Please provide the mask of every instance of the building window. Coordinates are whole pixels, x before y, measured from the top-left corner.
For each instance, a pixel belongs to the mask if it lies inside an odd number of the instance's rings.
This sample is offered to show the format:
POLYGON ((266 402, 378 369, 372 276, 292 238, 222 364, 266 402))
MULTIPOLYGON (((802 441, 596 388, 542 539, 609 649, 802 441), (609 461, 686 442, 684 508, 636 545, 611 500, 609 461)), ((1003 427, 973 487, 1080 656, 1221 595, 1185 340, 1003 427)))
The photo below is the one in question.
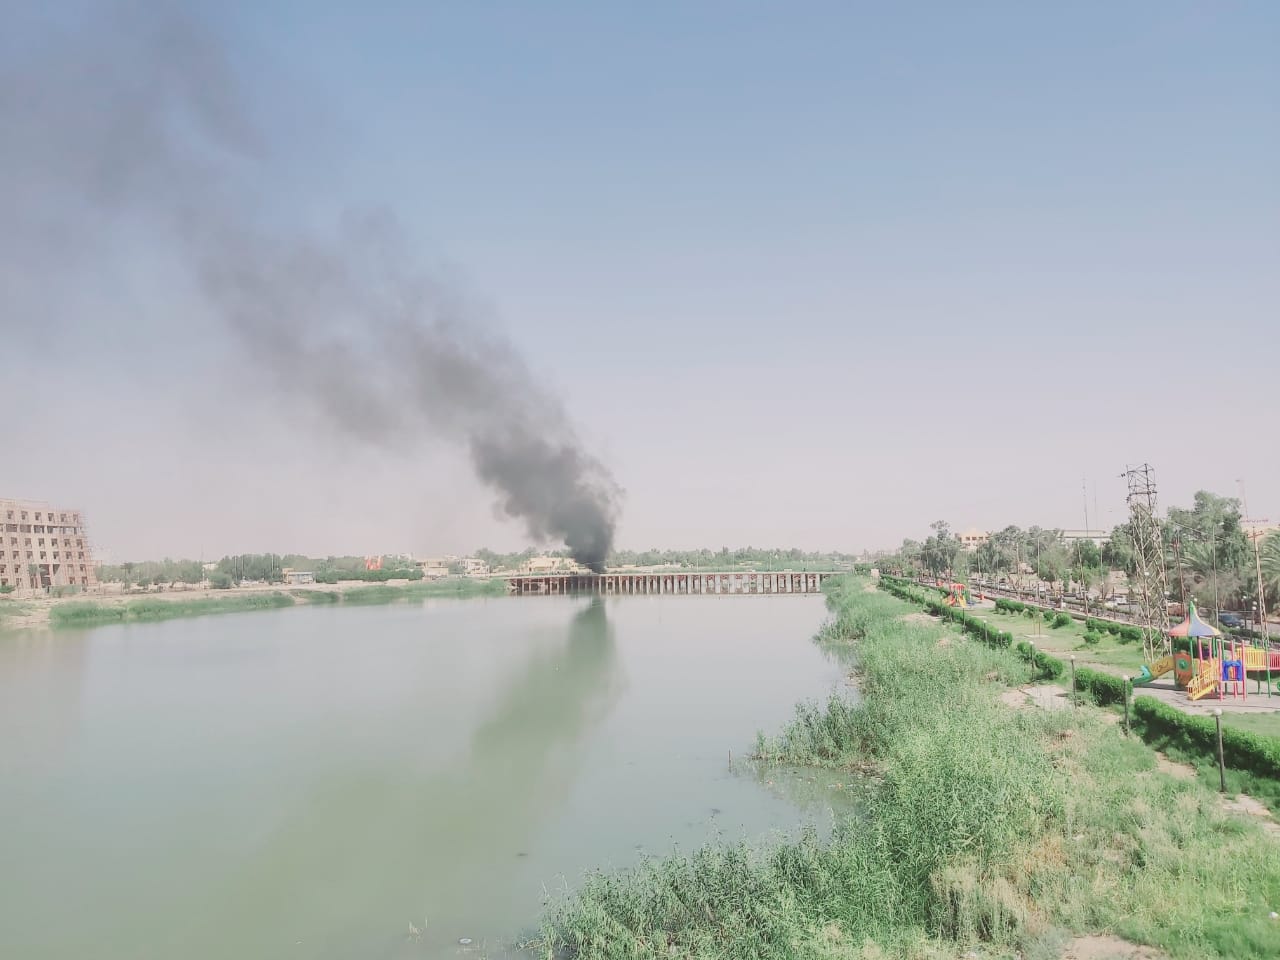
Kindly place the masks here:
POLYGON ((45 560, 47 559, 45 551, 41 551, 39 555, 40 560, 45 560))

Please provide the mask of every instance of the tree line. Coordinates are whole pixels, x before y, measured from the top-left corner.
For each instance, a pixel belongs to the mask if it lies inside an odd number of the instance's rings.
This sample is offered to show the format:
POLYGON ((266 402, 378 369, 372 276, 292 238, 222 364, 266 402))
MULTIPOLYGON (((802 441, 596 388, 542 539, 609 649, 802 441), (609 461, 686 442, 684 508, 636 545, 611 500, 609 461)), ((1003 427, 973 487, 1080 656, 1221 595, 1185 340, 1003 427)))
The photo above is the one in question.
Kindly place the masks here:
MULTIPOLYGON (((367 570, 364 556, 331 556, 317 559, 300 554, 231 554, 218 560, 209 571, 197 560, 166 558, 162 560, 99 565, 98 580, 133 586, 163 586, 208 584, 221 589, 243 581, 274 583, 283 582, 285 569, 314 572, 318 582, 331 583, 341 580, 364 580, 378 582, 394 579, 422 579, 422 571, 408 558, 385 557, 382 570, 367 570)), ((754 566, 763 569, 820 565, 830 567, 852 566, 854 555, 836 552, 804 551, 797 548, 757 548, 748 546, 740 549, 657 550, 616 550, 606 561, 610 567, 671 565, 706 569, 754 566)), ((483 548, 471 555, 485 562, 493 572, 516 571, 533 556, 570 556, 566 550, 538 551, 532 549, 503 553, 483 548)), ((461 575, 465 569, 458 561, 447 564, 450 574, 461 575)))
MULTIPOLYGON (((1073 589, 1101 597, 1108 597, 1112 571, 1133 575, 1138 559, 1129 522, 1115 526, 1100 547, 1089 540, 1066 541, 1061 530, 1033 526, 1025 530, 1013 525, 992 532, 975 550, 969 552, 944 520, 930 524, 931 534, 923 540, 904 539, 899 548, 878 558, 880 569, 900 575, 925 575, 963 580, 973 575, 1002 576, 1017 581, 1029 578, 1066 593, 1073 589)), ((1201 608, 1214 610, 1251 609, 1256 604, 1259 569, 1269 611, 1280 605, 1280 531, 1270 533, 1257 544, 1258 556, 1245 530, 1239 500, 1199 490, 1190 507, 1171 507, 1159 521, 1171 600, 1194 600, 1201 608)))

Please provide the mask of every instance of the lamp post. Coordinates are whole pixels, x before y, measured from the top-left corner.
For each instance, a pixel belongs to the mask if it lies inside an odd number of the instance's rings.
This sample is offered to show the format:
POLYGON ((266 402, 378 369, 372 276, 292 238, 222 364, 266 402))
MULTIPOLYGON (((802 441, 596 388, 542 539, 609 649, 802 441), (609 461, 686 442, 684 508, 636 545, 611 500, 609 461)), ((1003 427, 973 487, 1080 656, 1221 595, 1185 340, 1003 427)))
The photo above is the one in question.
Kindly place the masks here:
POLYGON ((1215 718, 1218 762, 1220 777, 1220 792, 1226 793, 1224 754, 1222 732, 1222 712, 1221 708, 1214 708, 1213 713, 1215 718))

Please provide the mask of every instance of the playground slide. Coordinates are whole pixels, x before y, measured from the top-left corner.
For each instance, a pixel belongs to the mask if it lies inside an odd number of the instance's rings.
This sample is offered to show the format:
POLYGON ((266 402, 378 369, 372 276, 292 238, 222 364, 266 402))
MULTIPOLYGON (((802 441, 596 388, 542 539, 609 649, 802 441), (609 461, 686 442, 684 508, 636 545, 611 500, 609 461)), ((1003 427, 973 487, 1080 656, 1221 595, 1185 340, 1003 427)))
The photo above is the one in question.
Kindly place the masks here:
POLYGON ((1157 660, 1152 664, 1142 664, 1142 672, 1131 680, 1132 686, 1140 686, 1145 685, 1174 669, 1174 661, 1172 657, 1164 657, 1157 660))

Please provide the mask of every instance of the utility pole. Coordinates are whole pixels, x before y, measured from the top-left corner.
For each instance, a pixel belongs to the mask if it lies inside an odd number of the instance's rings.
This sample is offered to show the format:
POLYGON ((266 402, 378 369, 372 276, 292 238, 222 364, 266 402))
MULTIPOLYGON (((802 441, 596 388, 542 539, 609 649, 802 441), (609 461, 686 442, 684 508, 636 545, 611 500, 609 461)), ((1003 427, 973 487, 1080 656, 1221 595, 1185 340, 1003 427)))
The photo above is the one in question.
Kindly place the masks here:
POLYGON ((1128 467, 1123 475, 1127 482, 1131 529, 1135 548, 1140 622, 1144 623, 1144 652, 1149 662, 1162 655, 1167 656, 1173 653, 1167 633, 1167 578, 1162 531, 1156 510, 1157 494, 1152 465, 1144 463, 1135 467, 1128 467))
MULTIPOLYGON (((1085 539, 1092 544, 1091 531, 1089 524, 1087 486, 1086 478, 1082 477, 1082 496, 1085 526, 1085 539)), ((1081 566, 1082 576, 1082 587, 1084 598, 1084 611, 1087 619, 1089 615, 1089 595, 1088 576, 1085 572, 1085 566, 1082 562, 1081 566)), ((1083 549, 1081 548, 1078 554, 1083 560, 1083 549)))
MULTIPOLYGON (((1256 530, 1251 530, 1249 537, 1253 545, 1255 557, 1255 567, 1257 582, 1257 605, 1259 621, 1259 627, 1262 639, 1262 647, 1266 656, 1267 668, 1267 693, 1270 698, 1272 691, 1272 676, 1270 668, 1270 645, 1265 598, 1264 583, 1260 563, 1259 538, 1256 530)), ((1243 478, 1238 480, 1245 514, 1246 522, 1252 522, 1249 516, 1243 478)))

